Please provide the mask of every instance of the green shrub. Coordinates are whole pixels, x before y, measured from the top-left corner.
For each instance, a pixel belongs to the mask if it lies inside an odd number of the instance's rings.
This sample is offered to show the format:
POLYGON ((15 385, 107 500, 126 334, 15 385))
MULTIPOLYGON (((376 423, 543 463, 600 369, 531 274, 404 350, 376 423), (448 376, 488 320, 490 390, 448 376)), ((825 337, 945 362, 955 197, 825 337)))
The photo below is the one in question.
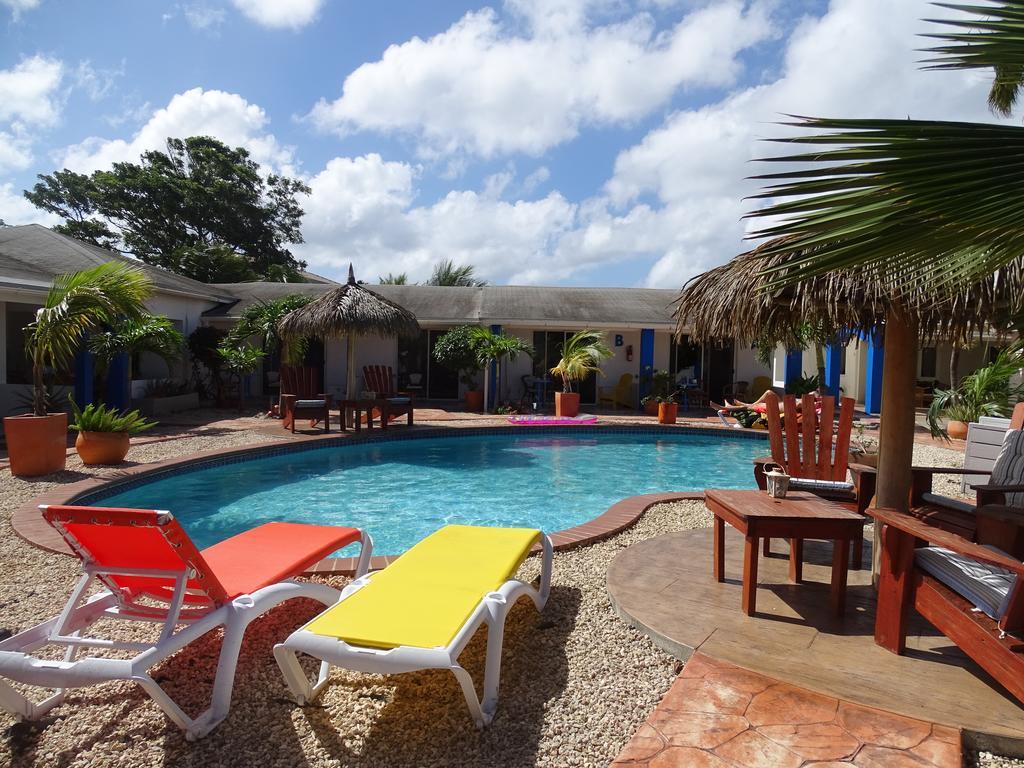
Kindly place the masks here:
POLYGON ((69 428, 81 432, 101 432, 116 433, 125 432, 133 435, 155 426, 157 422, 147 420, 136 410, 124 413, 103 404, 88 404, 85 409, 80 409, 74 399, 69 397, 73 419, 69 428))

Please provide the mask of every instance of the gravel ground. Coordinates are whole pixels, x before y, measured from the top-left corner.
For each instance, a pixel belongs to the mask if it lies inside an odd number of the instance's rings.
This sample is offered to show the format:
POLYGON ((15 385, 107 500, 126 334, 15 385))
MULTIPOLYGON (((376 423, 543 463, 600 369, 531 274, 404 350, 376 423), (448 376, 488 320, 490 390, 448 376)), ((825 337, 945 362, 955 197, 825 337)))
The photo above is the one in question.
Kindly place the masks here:
MULTIPOLYGON (((250 626, 238 670, 231 716, 206 739, 191 745, 136 686, 119 682, 71 692, 67 702, 39 724, 19 724, 0 713, 5 738, 0 745, 0 765, 27 766, 387 766, 604 766, 620 751, 674 679, 677 663, 614 615, 606 594, 605 577, 609 562, 627 545, 666 532, 710 525, 710 517, 699 502, 685 502, 655 506, 629 531, 587 548, 556 554, 551 599, 539 618, 528 601, 520 601, 508 621, 499 711, 493 726, 482 733, 473 728, 458 686, 448 672, 415 673, 383 678, 335 670, 333 681, 315 707, 293 707, 271 654, 271 646, 316 612, 318 604, 294 600, 250 626)), ((53 614, 78 575, 73 560, 28 546, 10 531, 9 512, 55 484, 81 479, 90 470, 71 458, 63 476, 27 482, 0 472, 0 566, 0 628, 16 630, 53 614)), ((207 702, 220 638, 214 633, 164 663, 157 678, 193 714, 207 702)), ((129 460, 142 463, 185 453, 267 440, 266 433, 235 432, 133 447, 129 460)), ((955 465, 963 460, 958 452, 918 444, 917 463, 955 465)), ((462 657, 475 680, 482 679, 484 636, 481 632, 462 657)), ((968 763, 986 768, 1024 764, 982 754, 968 763)), ((533 558, 523 567, 530 578, 537 574, 538 563, 533 558)), ((952 494, 958 487, 936 483, 936 491, 952 494)))

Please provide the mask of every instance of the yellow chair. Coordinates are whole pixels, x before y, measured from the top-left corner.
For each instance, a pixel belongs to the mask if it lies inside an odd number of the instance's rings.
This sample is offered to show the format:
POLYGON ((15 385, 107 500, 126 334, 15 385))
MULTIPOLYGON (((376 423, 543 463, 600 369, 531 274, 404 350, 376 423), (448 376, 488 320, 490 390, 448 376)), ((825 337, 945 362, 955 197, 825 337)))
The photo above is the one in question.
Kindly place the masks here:
POLYGON ((528 596, 541 611, 549 596, 553 547, 550 537, 535 529, 447 525, 418 543, 386 568, 353 581, 342 591, 340 600, 273 649, 288 686, 300 705, 310 702, 326 685, 330 664, 366 673, 391 674, 427 669, 449 669, 458 680, 476 725, 481 728, 490 723, 497 704, 504 625, 509 610, 520 597, 528 596), (478 696, 472 680, 457 658, 481 625, 487 625, 487 647, 482 701, 478 696), (533 546, 539 543, 542 549, 542 571, 538 588, 513 577, 533 546), (322 660, 317 680, 311 683, 296 656, 300 652, 322 660))
POLYGON ((771 387, 771 379, 766 376, 756 376, 753 380, 749 396, 752 401, 758 398, 771 387))
POLYGON ((633 374, 625 373, 621 375, 617 385, 613 388, 600 388, 599 399, 599 405, 606 402, 611 403, 613 408, 617 409, 618 405, 628 408, 636 407, 632 397, 633 374))

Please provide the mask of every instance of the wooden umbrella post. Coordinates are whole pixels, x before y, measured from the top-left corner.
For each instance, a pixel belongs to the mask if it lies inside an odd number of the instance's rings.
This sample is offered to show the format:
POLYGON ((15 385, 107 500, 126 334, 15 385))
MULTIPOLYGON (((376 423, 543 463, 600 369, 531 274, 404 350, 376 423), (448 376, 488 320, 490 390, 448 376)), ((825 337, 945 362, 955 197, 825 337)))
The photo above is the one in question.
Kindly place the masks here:
MULTIPOLYGON (((885 325, 882 400, 879 447, 879 458, 875 506, 907 511, 911 487, 915 422, 915 388, 917 353, 917 328, 915 320, 895 307, 888 311, 885 325)), ((881 546, 879 526, 875 526, 873 560, 873 574, 878 575, 881 546)))
POLYGON ((350 332, 347 336, 346 361, 347 374, 346 385, 346 399, 350 400, 354 400, 358 399, 355 390, 355 352, 356 344, 354 332, 350 332))

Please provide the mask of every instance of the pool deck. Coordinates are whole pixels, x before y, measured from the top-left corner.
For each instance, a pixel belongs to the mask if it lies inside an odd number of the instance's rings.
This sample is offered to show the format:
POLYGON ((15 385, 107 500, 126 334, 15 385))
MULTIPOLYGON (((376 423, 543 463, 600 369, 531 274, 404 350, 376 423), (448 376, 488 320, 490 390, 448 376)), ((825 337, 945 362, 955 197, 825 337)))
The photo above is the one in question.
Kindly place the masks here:
POLYGON ((787 543, 773 540, 775 554, 760 560, 756 615, 746 616, 741 609, 742 535, 726 526, 726 580, 719 584, 713 577, 711 528, 664 535, 634 544, 617 556, 608 570, 607 581, 610 597, 621 616, 653 639, 661 647, 684 661, 696 652, 827 697, 965 731, 977 743, 990 744, 1019 753, 1024 745, 1024 711, 950 641, 917 616, 913 617, 906 655, 894 655, 873 643, 875 598, 868 570, 850 570, 846 615, 835 619, 829 609, 831 543, 805 541, 804 584, 789 583, 787 543))

